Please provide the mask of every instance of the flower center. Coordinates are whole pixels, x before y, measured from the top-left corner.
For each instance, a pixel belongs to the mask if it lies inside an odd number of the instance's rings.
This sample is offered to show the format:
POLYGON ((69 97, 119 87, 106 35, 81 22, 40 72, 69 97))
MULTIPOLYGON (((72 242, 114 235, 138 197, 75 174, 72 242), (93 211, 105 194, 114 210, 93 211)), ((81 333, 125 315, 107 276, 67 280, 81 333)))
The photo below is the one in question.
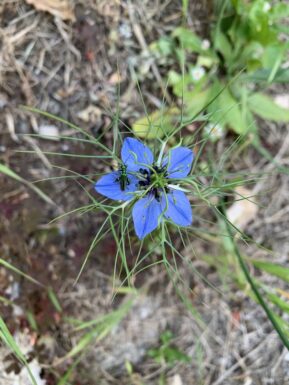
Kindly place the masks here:
POLYGON ((148 190, 146 194, 153 194, 155 198, 159 201, 162 193, 165 189, 166 192, 168 190, 167 186, 168 182, 167 173, 166 167, 161 167, 153 165, 151 170, 143 169, 139 169, 141 179, 139 182, 139 188, 148 190))

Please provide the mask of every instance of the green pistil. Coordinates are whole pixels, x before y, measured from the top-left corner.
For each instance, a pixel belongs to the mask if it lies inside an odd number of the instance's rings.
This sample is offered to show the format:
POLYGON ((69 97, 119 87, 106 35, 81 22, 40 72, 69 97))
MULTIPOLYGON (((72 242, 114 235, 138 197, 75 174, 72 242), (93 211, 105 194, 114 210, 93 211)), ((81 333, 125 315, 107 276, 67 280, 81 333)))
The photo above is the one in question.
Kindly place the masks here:
POLYGON ((169 180, 165 177, 165 173, 157 174, 159 173, 152 173, 150 178, 151 180, 152 185, 153 185, 157 188, 163 188, 167 185, 168 181, 169 180))

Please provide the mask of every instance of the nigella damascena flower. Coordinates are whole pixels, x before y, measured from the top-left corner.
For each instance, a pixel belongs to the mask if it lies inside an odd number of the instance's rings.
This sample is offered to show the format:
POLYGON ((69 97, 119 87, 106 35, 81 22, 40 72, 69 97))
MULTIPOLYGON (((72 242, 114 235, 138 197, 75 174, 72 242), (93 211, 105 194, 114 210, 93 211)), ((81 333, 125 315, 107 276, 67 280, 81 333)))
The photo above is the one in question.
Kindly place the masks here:
POLYGON ((134 199, 135 203, 133 207, 132 213, 135 230, 138 237, 142 239, 148 234, 155 230, 162 221, 169 220, 180 226, 189 226, 192 222, 192 210, 188 199, 185 194, 175 182, 180 182, 189 174, 192 164, 194 155, 192 151, 185 147, 178 147, 171 149, 164 158, 154 162, 154 158, 150 149, 138 140, 131 138, 126 138, 123 145, 121 153, 122 162, 125 167, 127 178, 124 191, 121 190, 120 183, 121 171, 115 171, 102 177, 95 185, 96 191, 103 195, 112 199, 121 200, 127 200, 134 199))

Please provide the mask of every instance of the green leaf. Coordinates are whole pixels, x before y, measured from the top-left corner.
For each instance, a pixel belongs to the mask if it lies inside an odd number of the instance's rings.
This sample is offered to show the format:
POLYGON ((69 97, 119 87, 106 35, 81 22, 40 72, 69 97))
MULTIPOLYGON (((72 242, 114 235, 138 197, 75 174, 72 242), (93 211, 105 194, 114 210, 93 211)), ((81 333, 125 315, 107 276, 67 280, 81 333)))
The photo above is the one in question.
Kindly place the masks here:
POLYGON ((285 336, 289 337, 289 325, 287 321, 286 321, 277 314, 276 312, 272 311, 272 314, 276 323, 277 323, 279 327, 285 336))
POLYGON ((164 358, 167 363, 172 364, 176 362, 190 362, 191 360, 191 358, 189 356, 182 352, 178 349, 174 347, 166 347, 163 352, 164 358))
POLYGON ((136 136, 143 138, 152 139, 157 138, 161 138, 173 132, 175 123, 180 114, 179 108, 175 107, 164 109, 159 111, 155 111, 149 115, 142 117, 133 123, 132 128, 136 136))
POLYGON ((169 37, 161 37, 158 41, 154 42, 150 45, 150 50, 153 52, 155 52, 165 57, 170 55, 173 51, 173 42, 171 38, 169 37))
POLYGON ((264 67, 270 69, 270 73, 268 77, 268 83, 272 82, 275 78, 284 58, 284 56, 287 47, 283 44, 279 43, 280 44, 275 44, 268 46, 265 50, 262 61, 264 67))
POLYGON ((260 93, 255 93, 249 97, 248 102, 248 106, 252 112, 264 119, 272 120, 279 122, 289 122, 289 110, 279 106, 269 97, 260 93))
MULTIPOLYGON (((271 73, 271 69, 260 69, 249 75, 242 76, 242 78, 249 81, 260 82, 267 82, 268 79, 271 73)), ((274 79, 273 78, 274 83, 285 83, 289 82, 289 70, 287 69, 281 69, 279 68, 276 73, 274 79)))
POLYGON ((239 135, 244 135, 248 130, 248 126, 246 123, 246 116, 241 109, 240 103, 234 98, 229 88, 227 87, 225 88, 223 84, 216 80, 212 87, 210 95, 211 100, 218 95, 219 95, 208 107, 209 118, 212 123, 219 124, 222 126, 227 126, 239 135))
POLYGON ((236 133, 240 135, 244 135, 249 130, 245 122, 244 116, 242 112, 240 104, 232 95, 229 89, 227 87, 220 95, 219 100, 220 98, 220 107, 223 114, 223 119, 228 126, 236 133))
POLYGON ((244 48, 244 46, 240 44, 240 46, 238 50, 234 52, 234 58, 231 70, 239 70, 245 68, 246 68, 246 71, 252 71, 252 69, 259 68, 262 66, 261 61, 262 55, 264 50, 263 47, 259 42, 254 41, 252 42, 247 42, 246 46, 244 48))
POLYGON ((169 84, 173 86, 182 82, 182 77, 183 79, 182 75, 173 70, 172 70, 168 72, 168 80, 169 84))
POLYGON ((271 11, 270 14, 270 19, 274 19, 276 20, 284 18, 289 16, 289 5, 284 2, 280 2, 278 5, 278 3, 273 6, 271 11))
POLYGON ((247 129, 250 133, 252 137, 251 140, 253 145, 257 146, 259 149, 264 147, 262 145, 261 143, 260 143, 258 126, 257 125, 253 115, 250 110, 247 110, 246 113, 246 119, 247 129))
POLYGON ((282 299, 277 295, 273 293, 267 293, 267 296, 271 302, 277 306, 283 311, 287 313, 289 313, 289 303, 288 303, 282 299))
POLYGON ((202 52, 202 41, 194 32, 189 29, 182 27, 177 27, 173 32, 172 36, 177 38, 179 40, 181 47, 190 52, 195 52, 199 53, 202 52))
POLYGON ((276 61, 280 62, 281 64, 281 60, 283 57, 285 49, 284 44, 278 43, 280 44, 273 44, 266 47, 264 53, 263 52, 262 63, 264 68, 270 69, 274 68, 276 61))
POLYGON ((197 65, 198 66, 209 68, 211 68, 213 65, 218 63, 218 57, 213 55, 208 52, 208 54, 206 55, 200 55, 198 56, 197 65))
POLYGON ((264 261, 254 260, 250 260, 253 264, 257 268, 277 277, 289 283, 289 268, 284 268, 286 267, 273 263, 264 261))
POLYGON ((165 331, 161 336, 161 345, 155 349, 151 349, 148 351, 148 355, 153 358, 158 362, 160 363, 164 361, 169 364, 172 364, 176 362, 190 362, 191 358, 181 351, 176 347, 170 345, 173 337, 173 335, 171 331, 165 331))
POLYGON ((233 53, 232 52, 232 47, 226 35, 223 33, 219 31, 218 31, 215 36, 214 43, 215 50, 219 51, 223 56, 226 62, 226 64, 231 61, 233 53))
MULTIPOLYGON (((168 81, 171 86, 172 84, 174 95, 180 97, 180 98, 184 97, 185 98, 186 93, 193 93, 190 91, 188 91, 189 87, 192 86, 193 82, 191 75, 189 73, 185 73, 184 76, 175 72, 176 71, 170 71, 168 77, 168 81)), ((192 92, 195 93, 195 90, 192 92)))
POLYGON ((166 331, 162 333, 160 338, 161 338, 162 345, 163 344, 169 344, 173 338, 173 333, 169 330, 166 331))
POLYGON ((184 95, 185 111, 188 118, 193 117, 198 113, 201 113, 202 111, 209 101, 210 95, 211 90, 209 88, 197 93, 193 91, 194 92, 188 92, 184 95))

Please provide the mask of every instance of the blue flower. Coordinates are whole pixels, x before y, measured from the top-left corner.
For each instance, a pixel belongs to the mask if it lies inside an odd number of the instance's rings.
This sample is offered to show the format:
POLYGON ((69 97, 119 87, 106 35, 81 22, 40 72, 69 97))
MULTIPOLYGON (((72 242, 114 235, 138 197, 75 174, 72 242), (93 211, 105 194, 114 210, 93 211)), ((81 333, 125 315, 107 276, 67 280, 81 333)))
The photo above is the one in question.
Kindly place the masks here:
POLYGON ((135 204, 132 212, 135 230, 138 237, 142 239, 156 228, 165 219, 170 220, 180 226, 189 226, 192 222, 192 210, 189 201, 184 192, 178 189, 178 186, 173 186, 174 179, 181 179, 186 177, 190 171, 194 156, 192 151, 185 147, 178 147, 169 151, 168 155, 164 159, 160 166, 156 166, 151 163, 146 166, 150 166, 148 173, 144 171, 140 170, 147 180, 139 182, 146 191, 145 196, 138 200, 135 204))
POLYGON ((119 179, 122 171, 114 171, 101 177, 95 185, 95 190, 102 195, 113 200, 128 201, 134 198, 134 192, 138 190, 138 178, 134 175, 127 173, 127 177, 126 186, 124 190, 121 189, 121 185, 119 179))
POLYGON ((120 179, 121 171, 114 171, 101 177, 95 185, 95 190, 102 195, 114 200, 128 201, 134 198, 134 194, 139 188, 138 183, 139 181, 136 175, 137 171, 146 164, 153 162, 153 155, 150 149, 138 140, 131 138, 126 138, 121 151, 121 159, 125 168, 126 166, 127 178, 126 185, 124 190, 121 189, 120 179))
POLYGON ((192 210, 188 199, 184 193, 178 186, 171 184, 186 177, 190 171, 194 156, 192 151, 185 147, 178 147, 171 149, 160 163, 160 165, 156 165, 153 155, 150 149, 138 140, 131 138, 126 138, 121 151, 121 158, 126 175, 125 186, 121 186, 120 180, 122 173, 121 169, 110 173, 101 177, 95 186, 97 192, 111 199, 117 200, 128 201, 132 199, 136 199, 132 212, 134 225, 137 236, 141 239, 157 228, 164 219, 169 220, 180 226, 189 226, 192 222, 192 210))
POLYGON ((152 165, 154 157, 150 149, 141 142, 133 138, 126 138, 123 145, 121 152, 121 158, 123 162, 127 167, 129 171, 134 172, 138 172, 142 168, 147 170, 147 165, 152 165))

